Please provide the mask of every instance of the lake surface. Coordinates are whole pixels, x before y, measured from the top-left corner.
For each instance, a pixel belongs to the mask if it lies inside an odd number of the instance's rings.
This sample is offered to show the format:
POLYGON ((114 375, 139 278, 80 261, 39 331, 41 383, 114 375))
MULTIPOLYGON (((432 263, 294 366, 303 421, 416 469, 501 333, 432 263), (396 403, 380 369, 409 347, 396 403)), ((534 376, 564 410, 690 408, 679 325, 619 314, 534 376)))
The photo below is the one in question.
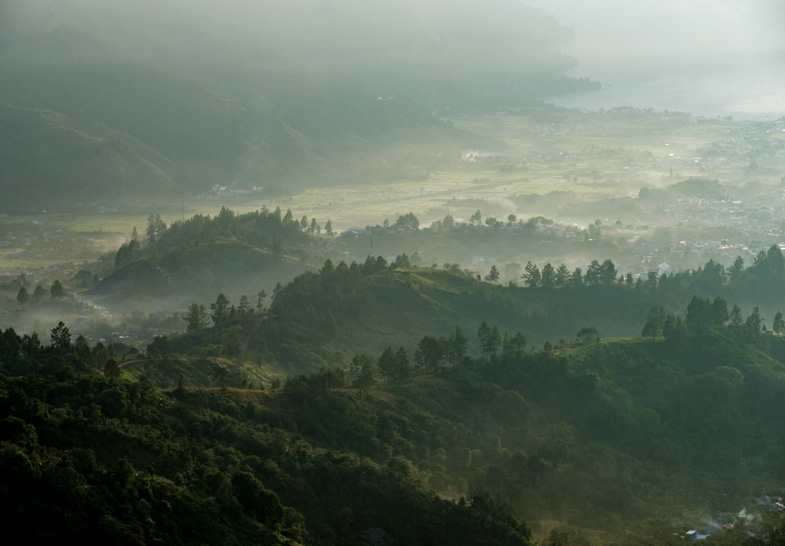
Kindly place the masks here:
POLYGON ((591 68, 584 67, 578 76, 585 76, 602 83, 602 89, 586 93, 552 98, 550 102, 561 106, 579 108, 593 111, 621 106, 687 112, 704 117, 731 116, 738 119, 764 120, 785 117, 785 63, 780 63, 781 57, 774 59, 751 59, 742 65, 737 62, 729 63, 728 67, 716 62, 709 65, 675 66, 672 73, 659 66, 650 74, 638 66, 628 68, 618 67, 614 70, 597 70, 593 77, 591 68))

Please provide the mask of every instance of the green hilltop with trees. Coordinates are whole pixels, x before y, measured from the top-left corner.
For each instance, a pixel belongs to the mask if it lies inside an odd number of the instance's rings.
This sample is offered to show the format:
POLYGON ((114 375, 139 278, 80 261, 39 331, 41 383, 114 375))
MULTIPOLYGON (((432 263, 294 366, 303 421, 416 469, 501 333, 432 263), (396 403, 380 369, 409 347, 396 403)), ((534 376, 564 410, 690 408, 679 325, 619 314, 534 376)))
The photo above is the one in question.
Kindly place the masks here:
POLYGON ((197 295, 231 285, 237 289, 260 286, 274 278, 291 278, 317 263, 332 232, 330 220, 325 225, 327 239, 313 236, 323 230, 317 219, 295 219, 290 209, 283 213, 277 208, 271 211, 264 207, 260 211, 238 215, 225 207, 214 217, 198 215, 184 221, 177 221, 167 226, 157 214, 149 216, 144 239, 136 231, 129 241, 120 246, 113 258, 113 271, 90 290, 90 296, 107 297, 120 304, 130 298, 139 303, 151 298, 174 297, 185 301, 197 295))
MULTIPOLYGON (((233 359, 244 365, 260 364, 287 374, 309 372, 337 362, 347 366, 354 353, 383 351, 388 345, 412 348, 411 341, 427 331, 445 338, 460 324, 468 331, 475 331, 487 316, 505 333, 525 332, 530 344, 541 346, 564 346, 581 330, 584 336, 637 336, 643 328, 646 336, 680 327, 696 305, 701 306, 710 295, 732 304, 724 311, 735 326, 744 308, 748 314, 755 301, 764 301, 763 311, 758 310, 760 324, 775 319, 767 328, 782 331, 782 319, 774 305, 782 300, 785 272, 775 265, 783 259, 777 246, 759 254, 754 263, 746 268, 740 259, 730 269, 711 261, 695 271, 637 279, 619 274, 611 260, 593 260, 585 270, 568 271, 563 267, 526 265, 521 286, 502 286, 452 265, 431 268, 413 267, 405 254, 392 261, 368 257, 362 264, 326 261, 320 270, 301 274, 285 286, 279 284, 270 295, 269 304, 260 300, 261 290, 232 302, 222 293, 212 305, 226 310, 208 320, 206 304, 194 303, 187 314, 187 334, 157 338, 151 346, 156 353, 171 358, 180 355, 233 359)), ((177 374, 171 372, 167 380, 172 385, 177 374)))
MULTIPOLYGON (((315 372, 240 386, 230 363, 207 359, 211 370, 205 384, 187 373, 200 365, 195 354, 177 357, 173 347, 192 338, 154 342, 142 356, 144 367, 128 366, 112 345, 91 347, 59 323, 46 345, 35 335, 19 336, 9 328, 0 335, 3 498, 12 500, 3 516, 5 529, 25 528, 41 539, 135 544, 217 539, 227 543, 300 544, 360 544, 369 533, 413 545, 448 539, 455 544, 529 544, 535 536, 550 544, 678 544, 682 539, 673 534, 701 514, 739 511, 763 492, 777 490, 785 477, 778 459, 783 427, 780 404, 785 388, 785 338, 764 329, 757 308, 744 318, 721 298, 694 297, 682 319, 655 307, 642 315, 642 337, 600 340, 596 328, 586 326, 567 344, 530 351, 524 331, 510 335, 490 310, 476 329, 458 326, 445 333, 420 334, 401 345, 354 353, 346 366, 337 353, 315 372), (174 385, 166 387, 166 369, 176 357, 187 363, 174 385), (59 511, 63 503, 81 508, 74 517, 59 511)), ((321 275, 307 275, 276 291, 269 309, 261 297, 255 309, 247 299, 237 308, 220 296, 209 310, 200 308, 198 324, 210 316, 215 325, 197 327, 203 350, 223 344, 230 353, 231 336, 220 339, 242 314, 264 322, 279 320, 308 340, 317 322, 299 323, 307 315, 276 315, 300 282, 314 283, 340 270, 327 268, 321 275)), ((748 529, 772 533, 766 541, 748 536, 746 544, 783 544, 779 521, 769 518, 748 529)), ((392 272, 382 261, 368 260, 368 277, 392 272)))

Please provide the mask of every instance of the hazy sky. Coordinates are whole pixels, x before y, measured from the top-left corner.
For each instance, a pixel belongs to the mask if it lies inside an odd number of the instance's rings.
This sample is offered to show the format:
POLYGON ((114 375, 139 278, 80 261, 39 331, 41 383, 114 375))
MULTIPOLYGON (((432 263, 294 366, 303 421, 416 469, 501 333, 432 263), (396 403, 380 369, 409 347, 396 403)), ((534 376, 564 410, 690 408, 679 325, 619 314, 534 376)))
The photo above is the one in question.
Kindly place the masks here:
POLYGON ((665 55, 683 56, 694 58, 717 53, 781 50, 785 47, 782 30, 785 19, 785 0, 522 0, 555 15, 561 23, 575 28, 575 43, 570 49, 586 64, 593 64, 602 59, 654 57, 665 55))
POLYGON ((559 22, 574 29, 574 41, 563 49, 578 59, 580 64, 574 73, 601 82, 605 88, 600 92, 557 100, 560 104, 592 109, 626 105, 688 111, 705 115, 733 115, 741 117, 761 118, 785 115, 785 11, 785 0, 521 0, 558 17, 559 22))

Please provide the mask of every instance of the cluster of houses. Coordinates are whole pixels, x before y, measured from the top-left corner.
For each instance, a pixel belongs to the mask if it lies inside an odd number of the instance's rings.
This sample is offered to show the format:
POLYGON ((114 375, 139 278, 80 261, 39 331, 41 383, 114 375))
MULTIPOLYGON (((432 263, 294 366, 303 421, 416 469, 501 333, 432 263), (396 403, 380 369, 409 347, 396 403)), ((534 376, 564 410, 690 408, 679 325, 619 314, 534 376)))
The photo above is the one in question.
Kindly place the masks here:
MULTIPOLYGON (((766 533, 755 527, 754 523, 761 520, 759 517, 748 512, 746 509, 734 514, 718 514, 713 522, 705 525, 700 526, 690 529, 680 536, 684 539, 696 541, 707 539, 713 534, 734 529, 738 525, 742 525, 747 528, 745 532, 748 536, 753 537, 759 535, 766 536, 766 533)), ((765 495, 756 499, 756 505, 762 508, 778 512, 785 512, 785 504, 783 501, 783 496, 771 496, 765 495)), ((783 488, 780 493, 785 495, 785 488, 783 488)))

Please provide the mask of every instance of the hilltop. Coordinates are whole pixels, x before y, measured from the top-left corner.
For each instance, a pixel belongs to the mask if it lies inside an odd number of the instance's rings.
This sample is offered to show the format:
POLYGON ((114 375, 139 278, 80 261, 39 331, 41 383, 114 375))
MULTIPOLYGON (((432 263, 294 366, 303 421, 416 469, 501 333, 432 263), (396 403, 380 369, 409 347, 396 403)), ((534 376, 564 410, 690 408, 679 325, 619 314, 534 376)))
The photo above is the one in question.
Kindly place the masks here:
MULTIPOLYGON (((269 307, 234 314, 212 321, 217 327, 205 330, 202 323, 194 324, 191 334, 158 339, 153 345, 163 354, 206 354, 228 356, 221 348, 227 336, 232 338, 236 360, 271 364, 290 373, 311 371, 329 363, 348 362, 352 354, 365 351, 379 352, 389 345, 411 347, 421 331, 446 336, 458 325, 474 333, 483 322, 497 325, 503 333, 524 332, 531 344, 564 346, 586 330, 613 337, 639 335, 644 329, 647 313, 654 308, 664 318, 667 312, 682 320, 691 309, 711 308, 710 296, 727 297, 734 309, 724 308, 724 314, 740 320, 742 310, 764 303, 760 322, 777 313, 785 286, 785 261, 775 245, 767 252, 761 252, 754 264, 745 268, 740 260, 729 270, 711 260, 695 271, 637 279, 617 274, 612 260, 592 261, 584 272, 579 268, 572 272, 546 264, 542 271, 529 263, 521 283, 527 286, 502 286, 451 265, 445 269, 412 267, 405 254, 390 263, 382 258, 368 258, 362 263, 327 262, 317 271, 306 272, 274 290, 269 307)), ((663 330, 662 322, 654 330, 663 330)), ((230 300, 222 305, 229 309, 230 300)))

